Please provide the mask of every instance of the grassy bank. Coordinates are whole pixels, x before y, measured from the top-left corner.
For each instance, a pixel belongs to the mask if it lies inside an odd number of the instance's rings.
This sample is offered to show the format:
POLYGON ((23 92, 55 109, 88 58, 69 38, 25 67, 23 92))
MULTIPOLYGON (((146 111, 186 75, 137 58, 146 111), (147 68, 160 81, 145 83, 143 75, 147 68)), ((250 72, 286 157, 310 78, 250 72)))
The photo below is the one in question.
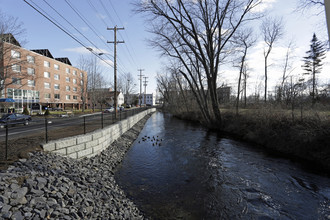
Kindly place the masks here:
MULTIPOLYGON (((305 112, 302 118, 297 116, 293 121, 291 111, 272 109, 268 108, 262 109, 253 109, 242 110, 237 116, 233 110, 229 109, 222 110, 222 126, 219 131, 248 142, 253 143, 257 146, 289 158, 296 159, 315 168, 324 169, 330 171, 330 112, 321 112, 311 111, 305 112)), ((179 118, 191 120, 199 122, 200 118, 195 112, 176 114, 179 118)))

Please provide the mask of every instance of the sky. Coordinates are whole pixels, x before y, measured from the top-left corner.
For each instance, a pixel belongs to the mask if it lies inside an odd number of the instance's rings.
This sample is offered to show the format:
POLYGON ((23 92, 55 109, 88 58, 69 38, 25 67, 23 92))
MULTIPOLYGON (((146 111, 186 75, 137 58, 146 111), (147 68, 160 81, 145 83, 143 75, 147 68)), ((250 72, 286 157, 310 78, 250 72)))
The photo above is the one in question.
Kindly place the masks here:
MULTIPOLYGON (((147 93, 156 92, 156 73, 162 73, 164 61, 157 51, 149 46, 147 40, 153 36, 146 31, 149 24, 145 22, 145 18, 140 14, 133 13, 132 1, 124 0, 26 0, 32 5, 60 24, 81 42, 84 46, 77 42, 33 9, 22 0, 0 0, 0 9, 2 13, 16 17, 22 22, 26 32, 25 38, 27 43, 22 46, 27 49, 49 49, 54 57, 68 57, 74 66, 78 66, 78 59, 80 55, 91 56, 91 52, 87 48, 92 48, 96 53, 103 52, 102 58, 113 64, 114 45, 106 41, 114 41, 114 32, 106 29, 116 26, 125 30, 118 30, 117 40, 126 42, 117 45, 117 56, 118 76, 129 72, 134 76, 137 92, 140 84, 138 69, 143 69, 142 73, 147 79, 147 93)), ((319 10, 313 8, 303 13, 295 11, 298 0, 264 0, 264 4, 258 9, 273 17, 282 17, 285 25, 285 35, 276 43, 270 56, 269 79, 269 85, 270 91, 278 83, 281 75, 283 60, 288 42, 292 39, 295 47, 292 51, 294 58, 294 70, 291 75, 296 76, 301 73, 302 58, 308 49, 314 32, 322 42, 328 39, 324 11, 318 14, 319 10)), ((258 88, 263 92, 263 44, 261 36, 256 31, 257 41, 248 54, 249 76, 248 89, 251 93, 258 88)), ((238 70, 229 65, 223 67, 219 78, 218 85, 225 84, 235 87, 238 76, 238 70)), ((322 73, 318 76, 320 81, 329 83, 330 55, 327 55, 322 73)), ((100 61, 104 71, 105 80, 113 82, 114 71, 112 67, 100 61)), ((259 31, 260 21, 253 22, 255 30, 259 31)))

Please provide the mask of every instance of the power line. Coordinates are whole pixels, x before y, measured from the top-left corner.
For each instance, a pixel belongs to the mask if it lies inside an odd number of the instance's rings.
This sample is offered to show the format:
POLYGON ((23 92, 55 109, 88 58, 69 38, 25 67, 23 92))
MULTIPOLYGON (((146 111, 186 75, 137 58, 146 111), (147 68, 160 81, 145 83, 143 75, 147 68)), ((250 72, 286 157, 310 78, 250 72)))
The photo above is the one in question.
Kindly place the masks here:
MULTIPOLYGON (((101 41, 102 42, 108 47, 108 46, 109 45, 105 44, 104 39, 101 38, 99 34, 96 30, 94 26, 88 23, 87 19, 82 15, 81 14, 68 0, 65 0, 65 1, 69 6, 78 16, 92 31, 101 41)), ((107 55, 106 53, 105 55, 107 55)), ((110 47, 109 48, 110 50, 110 47)))
MULTIPOLYGON (((87 49, 88 47, 78 39, 74 37, 74 36, 52 20, 39 10, 35 7, 25 0, 23 1, 26 3, 32 8, 49 21, 53 24, 70 37, 85 48, 87 49)), ((112 67, 114 66, 106 61, 108 60, 103 59, 100 55, 95 52, 91 50, 88 50, 100 59, 104 61, 107 64, 112 67)))
POLYGON ((97 49, 100 51, 101 51, 97 46, 82 33, 70 22, 63 16, 53 7, 45 0, 42 0, 50 7, 62 18, 72 27, 80 34, 97 49))

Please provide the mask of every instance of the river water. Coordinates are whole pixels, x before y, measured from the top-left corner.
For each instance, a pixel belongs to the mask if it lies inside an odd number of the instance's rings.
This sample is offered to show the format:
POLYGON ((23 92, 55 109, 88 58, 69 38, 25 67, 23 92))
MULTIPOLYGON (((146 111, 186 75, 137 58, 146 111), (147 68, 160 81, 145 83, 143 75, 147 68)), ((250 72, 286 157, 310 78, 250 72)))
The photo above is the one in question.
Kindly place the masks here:
POLYGON ((116 181, 147 217, 153 219, 330 219, 330 178, 305 171, 298 165, 288 160, 269 156, 261 151, 241 142, 222 137, 199 126, 174 118, 167 114, 156 112, 147 122, 144 128, 118 168, 115 174, 116 181))

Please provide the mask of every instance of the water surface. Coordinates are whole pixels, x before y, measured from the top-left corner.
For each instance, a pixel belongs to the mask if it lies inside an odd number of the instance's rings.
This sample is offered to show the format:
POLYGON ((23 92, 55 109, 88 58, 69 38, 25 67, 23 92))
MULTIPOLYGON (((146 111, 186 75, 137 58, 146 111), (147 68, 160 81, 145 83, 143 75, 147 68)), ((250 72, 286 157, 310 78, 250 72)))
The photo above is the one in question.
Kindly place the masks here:
POLYGON ((215 133, 209 132, 201 127, 172 117, 162 113, 156 112, 147 122, 144 128, 116 171, 115 177, 118 183, 146 216, 153 219, 330 219, 330 178, 307 172, 288 160, 272 157, 244 143, 226 138, 222 138, 215 133))

